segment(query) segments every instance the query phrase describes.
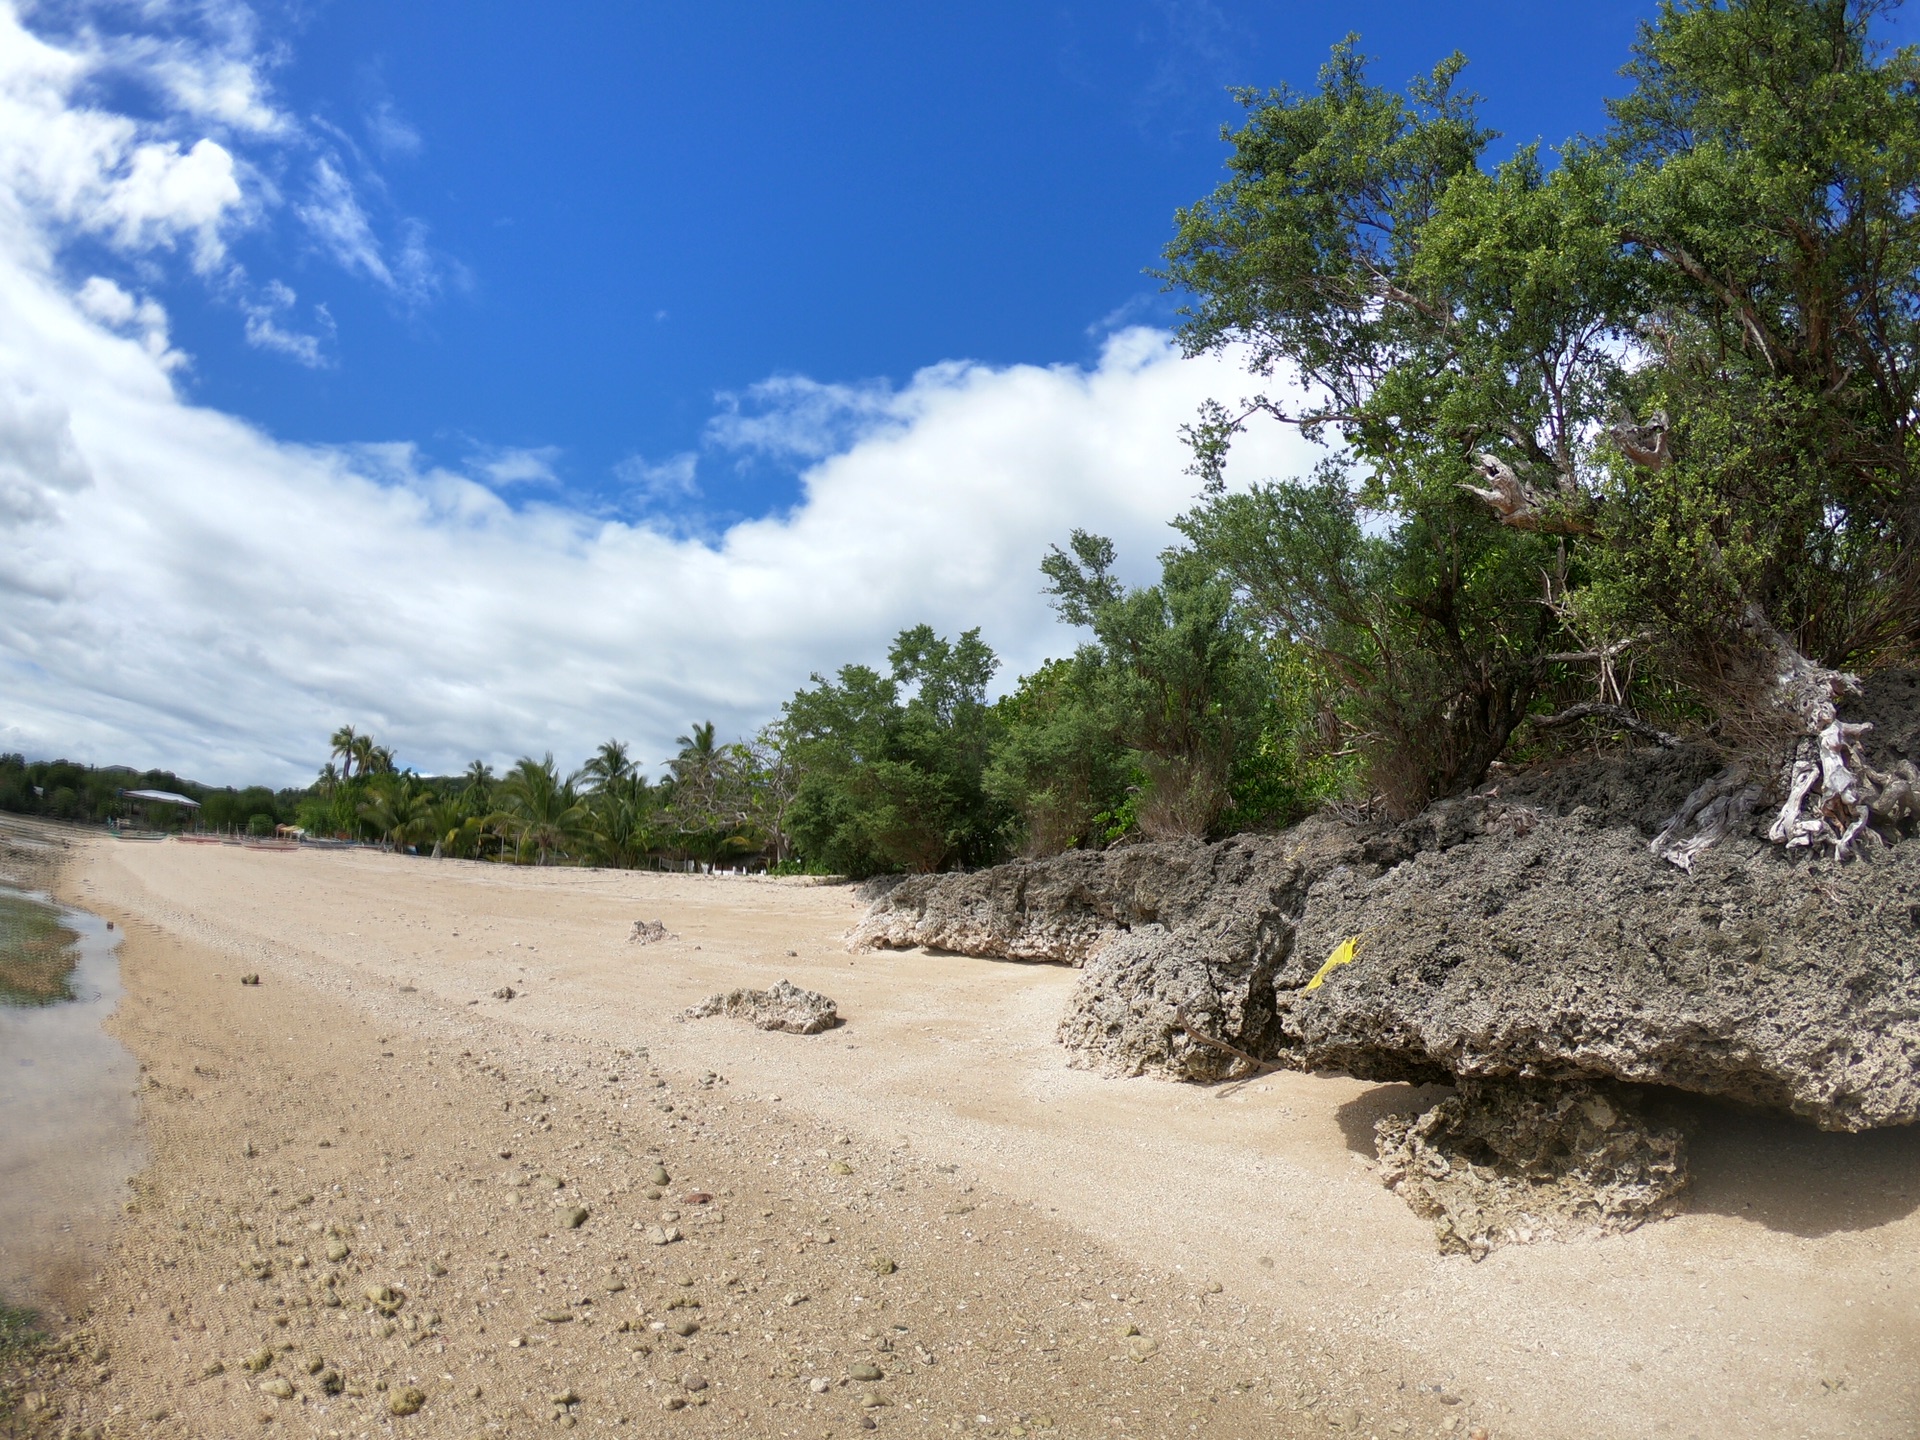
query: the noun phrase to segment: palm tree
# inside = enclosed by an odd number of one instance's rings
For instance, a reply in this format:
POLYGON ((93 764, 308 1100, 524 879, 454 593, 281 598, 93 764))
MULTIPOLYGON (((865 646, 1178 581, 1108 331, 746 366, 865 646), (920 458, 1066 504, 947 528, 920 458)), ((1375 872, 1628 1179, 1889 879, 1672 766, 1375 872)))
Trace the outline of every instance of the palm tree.
POLYGON ((401 849, 431 837, 434 798, 431 792, 419 785, 411 775, 404 774, 390 777, 383 776, 357 808, 358 816, 373 828, 379 838, 401 849))
POLYGON ((322 767, 316 779, 314 788, 318 790, 322 797, 330 797, 342 782, 343 777, 333 762, 329 760, 322 767))
POLYGON ((625 742, 610 739, 600 745, 596 752, 582 767, 580 774, 595 792, 615 786, 632 776, 636 767, 625 742))
POLYGON ((351 779, 361 737, 350 724, 336 730, 331 738, 331 755, 339 758, 342 763, 340 775, 342 779, 351 779))
POLYGON ((464 773, 465 783, 460 793, 460 799, 474 814, 483 814, 491 808, 495 777, 490 766, 480 759, 474 759, 464 773))
POLYGON ((545 864, 552 853, 564 851, 581 833, 586 817, 585 808, 570 781, 561 779, 550 751, 540 762, 523 756, 503 779, 499 787, 503 817, 518 835, 522 844, 532 844, 536 853, 536 863, 545 864))
POLYGON ((715 723, 710 721, 693 723, 691 736, 683 735, 677 738, 675 743, 681 747, 677 757, 670 764, 677 779, 684 781, 694 777, 704 778, 710 776, 718 757, 715 739, 715 723))
POLYGON ((393 751, 387 746, 370 744, 363 769, 366 773, 381 774, 395 773, 396 767, 393 751))

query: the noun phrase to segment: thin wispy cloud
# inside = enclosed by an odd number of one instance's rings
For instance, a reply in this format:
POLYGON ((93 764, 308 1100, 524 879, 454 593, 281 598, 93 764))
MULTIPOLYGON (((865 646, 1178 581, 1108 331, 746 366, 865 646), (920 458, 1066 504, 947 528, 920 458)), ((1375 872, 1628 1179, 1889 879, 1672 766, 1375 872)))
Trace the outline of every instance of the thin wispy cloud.
POLYGON ((363 124, 371 143, 382 156, 391 159, 414 159, 424 150, 424 140, 418 129, 402 115, 391 99, 383 97, 367 107, 363 115, 363 124))
POLYGON ((299 330, 291 319, 298 300, 297 293, 282 282, 272 280, 255 297, 242 299, 239 303, 245 318, 245 336, 249 344, 259 349, 284 356, 308 368, 322 368, 329 363, 324 346, 333 338, 336 329, 324 304, 314 307, 315 330, 299 330))
POLYGON ((628 456, 613 467, 614 478, 628 498, 647 508, 683 503, 697 497, 701 491, 697 480, 698 456, 692 452, 683 452, 659 462, 652 462, 639 455, 628 456))
POLYGON ((803 376, 783 375, 766 379, 738 392, 724 392, 716 398, 718 409, 706 426, 705 441, 716 448, 787 461, 812 461, 842 450, 879 428, 900 419, 898 398, 886 381, 846 384, 823 383, 803 376))
POLYGON ((510 447, 499 449, 478 459, 473 468, 491 485, 504 488, 518 486, 556 486, 560 481, 554 467, 562 452, 556 446, 510 447))

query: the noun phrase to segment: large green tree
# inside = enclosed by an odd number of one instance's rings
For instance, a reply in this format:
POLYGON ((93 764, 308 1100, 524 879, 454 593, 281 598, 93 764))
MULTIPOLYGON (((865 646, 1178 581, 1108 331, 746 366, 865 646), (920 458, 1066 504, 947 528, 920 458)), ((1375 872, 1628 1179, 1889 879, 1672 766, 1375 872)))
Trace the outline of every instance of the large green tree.
POLYGON ((855 876, 887 871, 924 872, 997 860, 1007 849, 1012 817, 983 784, 996 722, 984 694, 999 662, 975 629, 950 642, 923 624, 900 633, 889 652, 889 675, 861 665, 844 666, 832 680, 817 676, 784 707, 784 754, 801 776, 787 817, 796 852, 817 865, 855 876))
MULTIPOLYGON (((1835 706, 1858 685, 1851 672, 1910 652, 1920 612, 1914 545, 1920 534, 1912 474, 1920 328, 1920 58, 1875 46, 1878 0, 1679 0, 1643 28, 1607 131, 1545 158, 1531 147, 1494 166, 1456 55, 1400 95, 1373 84, 1353 43, 1338 47, 1315 92, 1247 92, 1225 184, 1180 216, 1165 275, 1192 298, 1183 340, 1190 353, 1244 346, 1252 372, 1272 382, 1237 406, 1212 405, 1193 431, 1202 475, 1217 486, 1235 430, 1262 414, 1339 442, 1358 474, 1353 496, 1393 545, 1430 547, 1433 574, 1395 582, 1401 610, 1419 612, 1438 596, 1484 624, 1440 620, 1462 643, 1416 637, 1452 695, 1439 717, 1450 727, 1477 705, 1486 714, 1447 748, 1465 757, 1432 777, 1436 791, 1473 783, 1553 666, 1605 667, 1639 643, 1655 668, 1746 739, 1749 756, 1785 757, 1777 840, 1845 848, 1873 816, 1903 813, 1905 781, 1871 773, 1835 706), (1539 575, 1538 620, 1511 635, 1516 574, 1539 575)), ((1764 785, 1733 768, 1682 811, 1664 844, 1681 864, 1759 799, 1764 785)), ((1306 593, 1303 576, 1275 585, 1271 566, 1233 571, 1244 587, 1306 593)), ((1603 689, 1581 712, 1624 723, 1639 718, 1603 689)), ((1250 517, 1221 512, 1216 532, 1250 517)))

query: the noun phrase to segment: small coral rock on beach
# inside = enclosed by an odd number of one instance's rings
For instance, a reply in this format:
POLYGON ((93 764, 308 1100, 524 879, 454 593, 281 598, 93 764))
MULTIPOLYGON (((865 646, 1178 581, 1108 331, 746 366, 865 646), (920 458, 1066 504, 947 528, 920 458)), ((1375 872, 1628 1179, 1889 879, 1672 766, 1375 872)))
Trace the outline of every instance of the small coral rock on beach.
POLYGON ((832 1028, 842 1023, 835 1002, 823 995, 797 986, 783 979, 768 990, 738 989, 712 996, 685 1011, 681 1018, 687 1020, 722 1015, 746 1020, 760 1029, 800 1034, 815 1034, 832 1028))
POLYGON ((663 921, 657 919, 652 921, 635 921, 628 937, 629 943, 641 945, 647 945, 665 941, 675 938, 666 928, 663 921))

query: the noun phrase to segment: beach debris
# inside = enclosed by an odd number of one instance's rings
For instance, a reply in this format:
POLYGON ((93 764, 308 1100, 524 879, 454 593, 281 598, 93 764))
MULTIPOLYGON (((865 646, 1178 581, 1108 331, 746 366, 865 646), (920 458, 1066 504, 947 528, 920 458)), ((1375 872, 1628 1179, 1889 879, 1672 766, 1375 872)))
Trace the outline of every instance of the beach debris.
POLYGON ((215 1359, 204 1366, 201 1371, 201 1378, 208 1379, 217 1377, 225 1373, 225 1366, 222 1361, 215 1359))
POLYGON ((677 1242, 683 1238, 680 1230, 673 1226, 654 1225, 645 1230, 645 1238, 650 1245, 663 1246, 677 1242))
POLYGON ((382 1284, 369 1284, 363 1291, 366 1300, 377 1310, 386 1315, 391 1316, 397 1312, 405 1302, 405 1295, 393 1287, 382 1284))
POLYGON ((678 938, 668 931, 663 921, 657 919, 652 921, 636 920, 633 924, 627 940, 632 944, 647 945, 678 938))
POLYGON ((1419 1214, 1433 1221, 1442 1252, 1466 1253, 1477 1261, 1501 1245, 1624 1232, 1675 1212, 1688 1179, 1684 1136, 1645 1118, 1629 1094, 1617 1088, 1581 1082, 1462 1080, 1457 1093, 1416 1116, 1391 1115, 1375 1123, 1381 1180, 1419 1214))
POLYGON ((799 1034, 816 1034, 842 1024, 835 1002, 822 994, 793 985, 790 981, 783 979, 767 990, 741 988, 711 996, 682 1013, 682 1021, 721 1015, 746 1020, 758 1029, 799 1034))
POLYGON ((577 1229, 584 1225, 589 1216, 588 1208, 576 1206, 567 1210, 563 1220, 566 1226, 571 1229, 577 1229))
POLYGON ((293 1398, 295 1390, 292 1384, 283 1377, 276 1377, 260 1383, 261 1392, 275 1398, 284 1400, 293 1398))
POLYGON ((239 976, 239 983, 244 986, 259 986, 262 980, 257 972, 250 972, 239 976))
POLYGON ((498 988, 492 992, 492 998, 504 1001, 510 1001, 515 998, 517 993, 513 987, 509 985, 498 988))
POLYGON ((703 1377, 697 1374, 687 1374, 681 1381, 682 1388, 691 1393, 697 1393, 708 1388, 709 1382, 703 1377))
POLYGON ((883 1254, 875 1253, 868 1258, 867 1269, 876 1276, 883 1276, 890 1275, 896 1272, 897 1266, 893 1259, 883 1254))
POLYGON ((327 1258, 330 1263, 339 1263, 347 1259, 352 1253, 352 1249, 344 1240, 336 1239, 329 1243, 326 1253, 327 1258))
POLYGON ((330 1396, 340 1395, 345 1390, 345 1381, 343 1376, 338 1370, 328 1367, 321 1370, 316 1379, 323 1393, 330 1396))
POLYGON ((405 1387, 391 1394, 388 1403, 388 1412, 397 1417, 410 1416, 419 1412, 425 1404, 427 1397, 421 1390, 411 1387, 405 1387))
POLYGON ((663 1165, 655 1165, 650 1178, 653 1185, 660 1186, 669 1185, 671 1177, 663 1165))
POLYGON ((854 1364, 848 1371, 849 1378, 857 1382, 876 1382, 884 1379, 884 1373, 878 1366, 868 1362, 854 1364))
POLYGON ((250 1354, 243 1363, 248 1372, 259 1373, 271 1367, 275 1358, 272 1349, 262 1348, 250 1354))

